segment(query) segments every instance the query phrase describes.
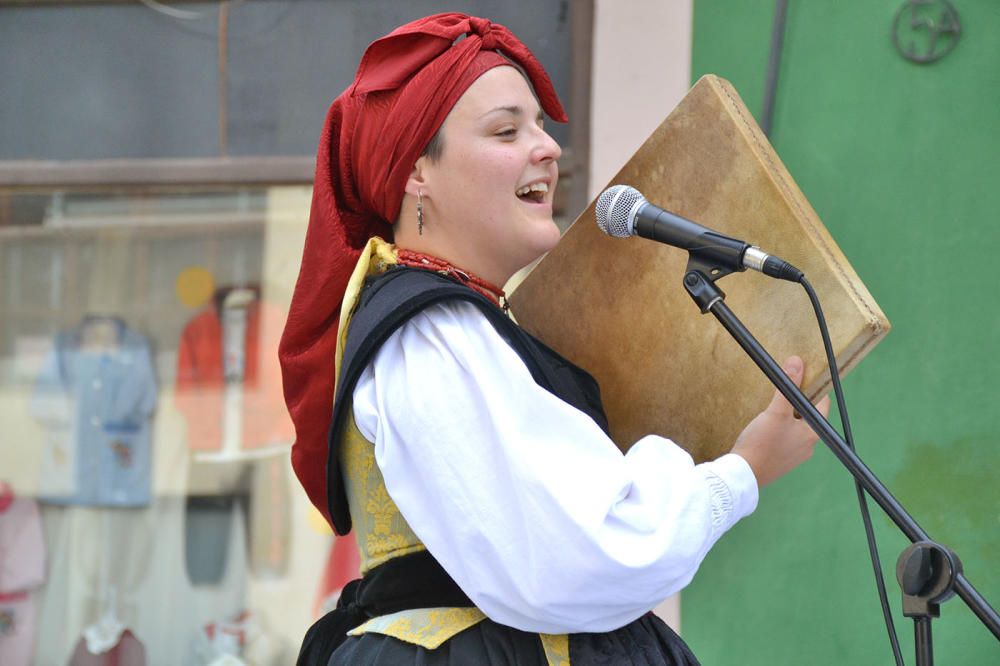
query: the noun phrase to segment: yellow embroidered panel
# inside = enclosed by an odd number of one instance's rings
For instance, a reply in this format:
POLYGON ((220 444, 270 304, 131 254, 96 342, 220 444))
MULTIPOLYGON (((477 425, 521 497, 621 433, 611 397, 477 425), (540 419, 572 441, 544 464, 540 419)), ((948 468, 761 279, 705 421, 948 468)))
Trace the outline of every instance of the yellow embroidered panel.
POLYGON ((567 634, 554 635, 550 634, 539 634, 539 635, 546 658, 548 666, 570 666, 569 649, 569 638, 567 634))
POLYGON ((361 560, 361 573, 365 572, 395 557, 425 550, 425 546, 419 540, 401 514, 386 490, 383 477, 375 461, 373 444, 365 439, 356 426, 352 409, 348 405, 345 429, 341 439, 341 457, 344 473, 345 488, 361 560))
MULTIPOLYGON (((337 343, 335 354, 335 367, 340 368, 347 337, 350 321, 357 306, 367 277, 385 272, 391 266, 397 263, 396 251, 395 246, 376 236, 369 239, 361 254, 349 280, 341 306, 337 343)), ((335 376, 335 392, 337 382, 340 378, 335 376)))
POLYGON ((348 635, 354 636, 366 633, 378 633, 429 649, 434 649, 459 633, 484 620, 486 616, 476 608, 428 608, 401 611, 393 614, 377 617, 350 631, 348 635))
MULTIPOLYGON (((375 462, 373 444, 365 439, 357 428, 350 405, 348 405, 340 452, 346 492, 360 555, 362 573, 392 558, 425 549, 403 518, 386 490, 383 477, 375 462)), ((395 247, 377 237, 372 237, 363 249, 348 284, 341 312, 335 363, 340 367, 350 322, 357 305, 367 277, 384 272, 389 267, 396 263, 395 247)))
MULTIPOLYGON (((347 633, 351 636, 356 636, 366 633, 376 633, 388 636, 429 649, 435 649, 458 634, 486 619, 482 612, 474 608, 428 608, 402 611, 372 619, 347 633)), ((538 634, 548 666, 570 666, 568 635, 538 634)))

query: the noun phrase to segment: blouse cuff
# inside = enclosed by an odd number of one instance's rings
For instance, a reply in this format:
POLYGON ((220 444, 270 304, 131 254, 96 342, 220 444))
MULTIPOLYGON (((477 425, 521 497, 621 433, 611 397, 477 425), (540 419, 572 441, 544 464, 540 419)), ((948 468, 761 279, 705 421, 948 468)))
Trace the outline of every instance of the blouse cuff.
POLYGON ((722 456, 716 460, 698 465, 708 484, 711 498, 713 531, 717 534, 723 533, 732 527, 736 522, 754 511, 758 502, 758 486, 751 468, 743 457, 730 453, 722 456))

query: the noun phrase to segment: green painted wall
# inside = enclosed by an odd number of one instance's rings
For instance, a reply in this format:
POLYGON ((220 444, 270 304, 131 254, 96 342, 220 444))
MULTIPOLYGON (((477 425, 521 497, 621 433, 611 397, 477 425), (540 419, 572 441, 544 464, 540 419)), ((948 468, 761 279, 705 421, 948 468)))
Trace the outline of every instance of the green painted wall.
MULTIPOLYGON (((996 608, 1000 605, 1000 297, 1000 1, 954 0, 965 32, 955 51, 937 63, 920 67, 897 55, 889 38, 891 22, 903 0, 791 1, 789 9, 772 139, 778 153, 894 326, 889 336, 844 383, 861 455, 927 531, 962 555, 969 579, 996 608)), ((851 479, 822 444, 812 462, 764 490, 758 512, 719 543, 684 596, 684 634, 705 664, 892 664, 851 479)), ((770 0, 695 0, 692 80, 711 72, 731 80, 753 112, 761 109, 774 2, 770 0)), ((1000 645, 956 597, 945 604, 933 630, 938 664, 1000 664, 1000 645)), ((894 562, 907 543, 872 504, 889 592, 905 660, 913 664, 912 621, 902 617, 894 562)))

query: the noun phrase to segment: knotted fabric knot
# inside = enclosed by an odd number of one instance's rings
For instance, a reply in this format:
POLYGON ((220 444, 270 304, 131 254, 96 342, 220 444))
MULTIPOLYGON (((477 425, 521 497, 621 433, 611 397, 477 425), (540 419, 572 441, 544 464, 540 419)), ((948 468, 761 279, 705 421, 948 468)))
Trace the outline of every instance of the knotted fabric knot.
POLYGON ((482 40, 482 48, 485 50, 495 50, 498 46, 498 41, 493 29, 493 25, 491 21, 487 19, 478 17, 469 17, 470 30, 472 34, 479 36, 482 40))

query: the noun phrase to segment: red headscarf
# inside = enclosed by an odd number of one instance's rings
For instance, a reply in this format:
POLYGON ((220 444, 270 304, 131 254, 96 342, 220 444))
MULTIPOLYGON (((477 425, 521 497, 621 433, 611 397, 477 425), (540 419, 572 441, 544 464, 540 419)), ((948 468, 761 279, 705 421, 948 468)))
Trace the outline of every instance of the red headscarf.
POLYGON ((297 432, 292 452, 292 464, 311 501, 329 519, 325 472, 336 369, 334 365, 338 319, 346 285, 365 243, 373 235, 391 236, 391 223, 398 218, 406 182, 413 166, 460 96, 486 70, 513 62, 526 73, 545 112, 557 122, 568 120, 549 78, 532 53, 507 29, 488 20, 457 13, 442 13, 414 21, 373 42, 363 56, 353 84, 331 104, 319 143, 310 218, 300 271, 279 350, 285 399, 297 432))

